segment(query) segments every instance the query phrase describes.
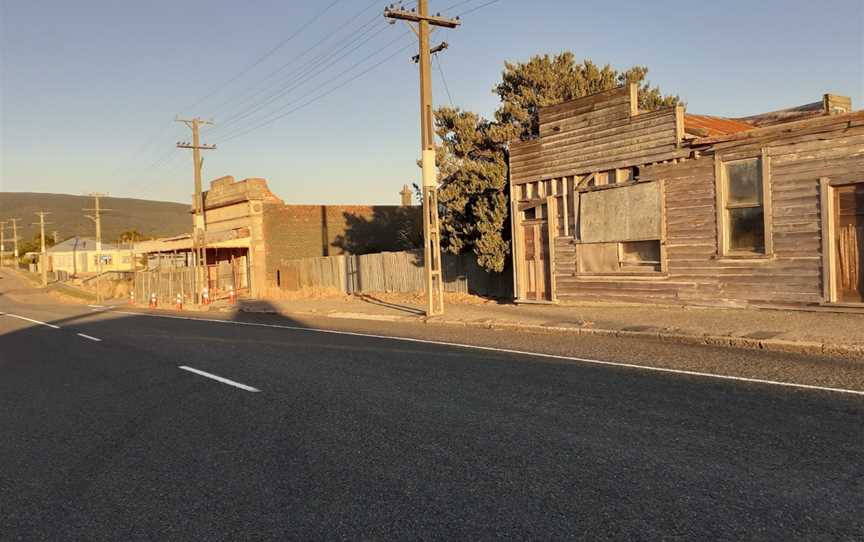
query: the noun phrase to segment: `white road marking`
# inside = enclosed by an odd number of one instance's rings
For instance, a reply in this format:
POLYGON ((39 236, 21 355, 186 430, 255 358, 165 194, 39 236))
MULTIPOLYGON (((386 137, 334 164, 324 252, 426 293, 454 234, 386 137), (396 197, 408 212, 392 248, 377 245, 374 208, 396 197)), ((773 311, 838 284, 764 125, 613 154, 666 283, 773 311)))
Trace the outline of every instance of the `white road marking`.
POLYGON ((32 319, 22 316, 10 313, 0 313, 0 315, 3 315, 19 319, 33 323, 49 327, 55 329, 60 329, 60 327, 52 324, 32 319))
POLYGON ((251 392, 260 392, 261 390, 226 378, 186 366, 177 366, 182 370, 188 371, 220 382, 229 385, 251 392))
POLYGON ((77 333, 77 335, 83 338, 91 340, 91 341, 100 342, 102 341, 102 339, 88 335, 81 333, 77 333))
POLYGON ((105 305, 91 304, 86 306, 93 308, 103 308, 104 306, 105 305))
POLYGON ((111 311, 120 314, 216 323, 282 329, 318 333, 341 335, 453 347, 519 355, 598 365, 619 367, 658 372, 684 375, 785 387, 832 392, 851 395, 864 396, 864 391, 811 385, 754 378, 724 375, 679 369, 656 367, 620 362, 607 361, 510 349, 404 337, 390 336, 357 332, 298 327, 294 326, 202 318, 183 317, 170 315, 141 313, 128 311, 111 311))

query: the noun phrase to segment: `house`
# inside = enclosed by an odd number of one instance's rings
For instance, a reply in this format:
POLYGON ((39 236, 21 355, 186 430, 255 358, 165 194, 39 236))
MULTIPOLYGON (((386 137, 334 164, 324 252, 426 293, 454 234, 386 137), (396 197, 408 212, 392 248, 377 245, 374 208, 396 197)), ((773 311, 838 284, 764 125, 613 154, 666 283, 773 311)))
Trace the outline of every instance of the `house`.
POLYGON ((828 95, 814 104, 737 119, 686 114, 682 105, 648 112, 638 110, 637 86, 629 85, 540 109, 540 138, 510 143, 510 164, 514 250, 514 282, 518 302, 605 301, 696 305, 814 307, 824 305, 864 304, 864 111, 852 111, 850 98, 828 95))
MULTIPOLYGON (((237 181, 229 175, 211 181, 209 190, 204 192, 204 227, 209 289, 217 293, 230 285, 255 297, 265 296, 269 290, 279 288, 281 280, 279 267, 283 260, 351 253, 364 253, 401 249, 399 226, 407 214, 419 216, 419 211, 414 207, 346 205, 288 205, 270 191, 266 179, 252 178, 237 181)), ((169 266, 186 267, 192 263, 192 240, 190 234, 135 244, 135 253, 144 256, 150 269, 169 266)))
POLYGON ((65 273, 72 276, 92 274, 97 273, 100 269, 104 272, 109 271, 130 271, 132 267, 132 254, 130 249, 124 249, 109 243, 101 243, 101 250, 97 250, 97 244, 96 239, 76 236, 66 240, 47 249, 49 271, 65 273))

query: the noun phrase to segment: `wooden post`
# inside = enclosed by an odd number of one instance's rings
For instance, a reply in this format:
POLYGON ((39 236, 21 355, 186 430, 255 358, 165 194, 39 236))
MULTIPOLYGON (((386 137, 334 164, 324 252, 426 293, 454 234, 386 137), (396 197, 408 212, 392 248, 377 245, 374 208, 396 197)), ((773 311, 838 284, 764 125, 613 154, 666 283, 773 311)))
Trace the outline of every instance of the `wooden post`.
POLYGON ((836 268, 835 239, 836 235, 835 224, 834 193, 830 183, 830 178, 823 177, 819 179, 820 185, 821 242, 822 256, 822 284, 823 302, 832 303, 836 301, 836 268))
POLYGON ((555 239, 557 236, 557 212, 556 197, 550 195, 547 199, 547 207, 549 215, 547 220, 548 236, 548 246, 549 288, 549 299, 555 303, 557 300, 555 270, 555 239))

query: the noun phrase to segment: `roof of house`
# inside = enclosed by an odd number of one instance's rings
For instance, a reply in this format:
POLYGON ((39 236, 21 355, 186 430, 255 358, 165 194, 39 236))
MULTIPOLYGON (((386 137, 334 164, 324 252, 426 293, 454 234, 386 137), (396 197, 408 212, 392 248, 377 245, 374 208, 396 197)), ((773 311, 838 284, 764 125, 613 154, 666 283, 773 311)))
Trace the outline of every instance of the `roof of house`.
MULTIPOLYGON (((78 237, 76 236, 59 243, 48 249, 48 252, 61 252, 84 251, 95 251, 96 249, 97 243, 95 239, 87 237, 78 237)), ((102 242, 102 251, 116 249, 116 246, 110 243, 102 242)))
POLYGON ((701 137, 712 137, 732 134, 748 130, 755 128, 755 126, 743 121, 721 117, 690 114, 685 114, 684 118, 685 132, 701 137))

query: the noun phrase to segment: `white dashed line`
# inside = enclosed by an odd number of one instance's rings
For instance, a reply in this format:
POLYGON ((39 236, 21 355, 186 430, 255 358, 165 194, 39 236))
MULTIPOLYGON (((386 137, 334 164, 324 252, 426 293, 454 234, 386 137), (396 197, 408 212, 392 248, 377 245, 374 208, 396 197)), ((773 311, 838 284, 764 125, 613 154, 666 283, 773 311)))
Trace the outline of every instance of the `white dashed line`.
POLYGON ((111 311, 121 314, 193 321, 282 329, 297 331, 389 340, 422 344, 427 344, 519 355, 597 365, 620 367, 639 370, 700 377, 801 389, 831 392, 860 396, 864 396, 864 391, 759 379, 660 367, 656 367, 620 362, 607 361, 551 354, 523 351, 518 350, 440 341, 354 332, 301 327, 284 325, 201 318, 196 318, 125 311, 111 311))
POLYGON ((194 373, 217 381, 247 391, 255 393, 260 392, 261 390, 226 378, 186 366, 179 366, 180 369, 194 373))
POLYGON ((0 313, 0 315, 3 315, 37 324, 49 327, 53 329, 60 329, 60 327, 52 324, 32 319, 22 316, 14 314, 8 313, 0 313))
POLYGON ((103 340, 102 339, 88 335, 81 333, 77 333, 77 335, 83 338, 93 341, 97 342, 101 342, 103 340))

